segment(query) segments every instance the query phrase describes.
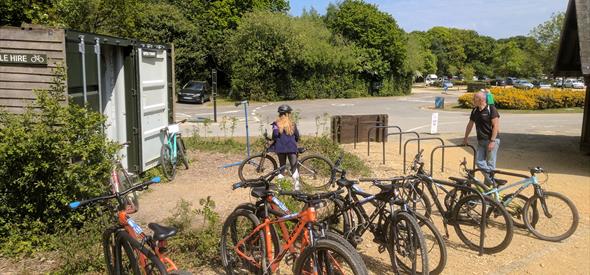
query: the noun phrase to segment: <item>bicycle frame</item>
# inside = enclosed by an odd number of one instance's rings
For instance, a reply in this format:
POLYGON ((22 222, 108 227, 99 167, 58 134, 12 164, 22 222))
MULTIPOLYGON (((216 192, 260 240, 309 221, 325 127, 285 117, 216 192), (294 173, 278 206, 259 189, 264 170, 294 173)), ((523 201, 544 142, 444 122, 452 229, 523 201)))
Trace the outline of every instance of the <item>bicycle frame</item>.
POLYGON ((171 133, 166 129, 164 136, 165 141, 168 146, 170 146, 170 157, 173 164, 175 164, 177 160, 177 135, 179 134, 175 133, 176 132, 171 133))
POLYGON ((247 260, 251 263, 259 268, 261 268, 265 271, 269 269, 273 272, 277 270, 280 262, 289 250, 290 252, 298 238, 303 235, 301 249, 302 250, 309 245, 314 245, 314 239, 313 230, 311 224, 315 222, 317 219, 315 207, 310 206, 298 213, 289 214, 282 217, 271 219, 267 215, 262 223, 255 227, 253 231, 246 237, 237 242, 237 243, 233 248, 239 256, 247 260), (280 251, 276 258, 273 255, 273 245, 271 239, 270 227, 275 224, 283 223, 292 220, 299 220, 294 230, 289 235, 288 240, 285 244, 281 245, 280 251), (255 237, 260 231, 264 232, 265 239, 266 255, 265 254, 266 260, 269 264, 267 266, 263 266, 253 258, 247 255, 238 248, 242 246, 249 240, 255 237))

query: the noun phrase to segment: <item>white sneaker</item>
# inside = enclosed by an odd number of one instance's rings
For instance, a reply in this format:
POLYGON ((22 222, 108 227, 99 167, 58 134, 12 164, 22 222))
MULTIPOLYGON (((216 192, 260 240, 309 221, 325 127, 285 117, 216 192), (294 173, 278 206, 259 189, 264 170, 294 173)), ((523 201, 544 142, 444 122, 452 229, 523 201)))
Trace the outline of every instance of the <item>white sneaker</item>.
POLYGON ((294 191, 300 191, 301 188, 299 180, 295 180, 294 185, 294 191))

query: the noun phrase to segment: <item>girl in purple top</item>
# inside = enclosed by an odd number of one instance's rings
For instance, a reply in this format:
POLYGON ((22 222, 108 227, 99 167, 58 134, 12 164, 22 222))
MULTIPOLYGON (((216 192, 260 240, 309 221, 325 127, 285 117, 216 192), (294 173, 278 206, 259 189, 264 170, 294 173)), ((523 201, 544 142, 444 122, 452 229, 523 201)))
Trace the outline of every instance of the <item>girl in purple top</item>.
POLYGON ((278 109, 279 116, 272 124, 273 133, 272 137, 274 142, 272 146, 273 151, 277 154, 280 166, 284 166, 288 158, 291 169, 291 173, 295 182, 295 189, 299 190, 299 175, 297 169, 297 157, 298 147, 297 143, 299 140, 299 133, 296 126, 291 117, 292 108, 287 105, 281 105, 278 109))

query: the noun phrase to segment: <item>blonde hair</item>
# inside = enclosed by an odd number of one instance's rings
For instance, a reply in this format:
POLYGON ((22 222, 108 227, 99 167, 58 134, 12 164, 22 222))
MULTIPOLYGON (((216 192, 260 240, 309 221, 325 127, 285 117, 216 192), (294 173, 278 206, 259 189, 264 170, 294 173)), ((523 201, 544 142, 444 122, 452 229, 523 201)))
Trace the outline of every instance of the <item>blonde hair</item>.
POLYGON ((284 133, 288 135, 293 135, 295 130, 295 126, 291 119, 291 114, 289 113, 285 113, 287 114, 282 114, 277 118, 275 122, 278 127, 279 131, 279 133, 284 133))

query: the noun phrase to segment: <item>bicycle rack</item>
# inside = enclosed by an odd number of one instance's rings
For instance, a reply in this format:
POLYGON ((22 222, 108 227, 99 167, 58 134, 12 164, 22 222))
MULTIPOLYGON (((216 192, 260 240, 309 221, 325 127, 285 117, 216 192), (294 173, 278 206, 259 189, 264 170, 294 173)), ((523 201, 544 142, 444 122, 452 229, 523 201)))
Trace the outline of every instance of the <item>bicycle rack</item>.
MULTIPOLYGON (((484 242, 485 238, 485 230, 487 222, 487 215, 485 214, 487 209, 486 203, 483 203, 485 200, 484 195, 476 189, 460 185, 450 182, 440 180, 436 180, 431 177, 433 184, 445 185, 463 190, 473 193, 474 192, 482 200, 482 211, 480 227, 480 235, 479 256, 483 255, 484 242)), ((448 147, 465 147, 460 145, 448 145, 448 147)), ((427 187, 433 190, 431 185, 427 187)), ((448 211, 451 211, 451 209, 444 208, 448 211)), ((451 218, 456 219, 456 217, 448 216, 451 218)), ((435 203, 440 204, 436 201, 435 199, 435 203)), ((446 228, 446 222, 444 222, 445 226, 446 228)))
MULTIPOLYGON (((423 138, 418 138, 408 139, 404 144, 403 155, 403 172, 405 175, 406 171, 406 156, 407 146, 409 142, 414 141, 418 141, 418 152, 420 152, 420 141, 429 140, 436 140, 440 141, 442 146, 446 145, 445 144, 443 139, 439 137, 427 137, 423 138)), ((443 146, 442 155, 441 173, 443 170, 444 172, 444 158, 445 160, 444 153, 445 151, 443 146)), ((431 166, 431 175, 432 173, 432 164, 431 166)))
MULTIPOLYGON (((391 135, 400 135, 399 148, 399 154, 401 154, 401 145, 402 135, 407 134, 412 134, 416 135, 417 138, 420 138, 420 136, 417 132, 413 131, 409 131, 407 132, 389 133, 385 135, 382 141, 382 143, 383 159, 382 164, 385 164, 385 153, 386 155, 385 148, 385 143, 386 137, 390 136, 391 135)), ((419 144, 420 144, 419 140, 418 143, 419 144)))
POLYGON ((472 166, 474 170, 475 169, 476 157, 476 149, 472 145, 466 144, 462 144, 460 145, 443 145, 435 147, 431 152, 430 159, 430 173, 432 176, 433 170, 433 158, 435 151, 441 148, 443 148, 443 165, 444 163, 444 149, 447 148, 454 148, 467 147, 471 148, 471 149, 473 153, 473 162, 472 166))
MULTIPOLYGON (((371 132, 375 129, 385 129, 394 128, 398 129, 399 132, 402 132, 402 129, 398 126, 373 126, 368 129, 367 149, 367 156, 371 155, 370 154, 370 140, 371 132)), ((385 139, 385 137, 382 138, 385 139)), ((384 134, 385 136, 385 131, 384 134)))
POLYGON ((381 121, 369 121, 359 122, 359 118, 357 116, 357 122, 355 125, 355 133, 354 137, 353 142, 354 149, 356 149, 356 145, 358 141, 359 131, 359 124, 378 124, 379 126, 383 126, 383 122, 381 121))

